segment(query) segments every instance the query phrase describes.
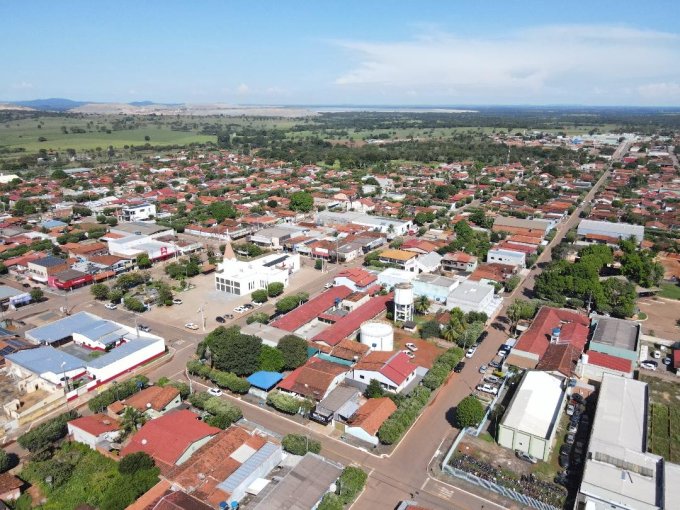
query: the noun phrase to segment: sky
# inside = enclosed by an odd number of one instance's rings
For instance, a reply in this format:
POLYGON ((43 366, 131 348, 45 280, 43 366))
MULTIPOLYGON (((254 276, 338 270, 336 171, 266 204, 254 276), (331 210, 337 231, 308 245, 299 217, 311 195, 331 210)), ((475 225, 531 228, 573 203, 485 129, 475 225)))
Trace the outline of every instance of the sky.
POLYGON ((0 101, 58 97, 87 101, 120 102, 147 100, 161 102, 291 105, 544 105, 621 105, 680 106, 680 0, 574 0, 565 2, 508 0, 333 0, 179 1, 167 0, 33 1, 0 0, 0 101))

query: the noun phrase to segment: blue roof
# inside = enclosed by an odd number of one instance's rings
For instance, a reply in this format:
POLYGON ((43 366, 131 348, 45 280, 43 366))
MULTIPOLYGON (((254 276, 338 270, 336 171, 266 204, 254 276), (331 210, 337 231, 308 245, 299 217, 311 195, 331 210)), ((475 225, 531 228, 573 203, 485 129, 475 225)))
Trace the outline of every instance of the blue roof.
POLYGON ((217 486, 217 487, 230 494, 234 492, 244 481, 270 457, 278 451, 280 447, 268 441, 256 452, 252 455, 242 464, 225 480, 217 486))
POLYGON ((42 374, 50 372, 57 374, 66 371, 71 371, 76 369, 85 367, 85 362, 74 356, 49 346, 39 347, 39 348, 23 350, 7 355, 6 359, 36 374, 42 374), (63 367, 61 363, 66 363, 63 367))
POLYGON ((67 223, 57 220, 46 220, 40 224, 40 226, 45 228, 50 229, 58 227, 63 227, 67 226, 67 223))
POLYGON ((282 374, 277 372, 263 371, 259 371, 254 373, 247 378, 251 385, 257 388, 265 390, 269 390, 270 389, 280 382, 283 378, 282 374))

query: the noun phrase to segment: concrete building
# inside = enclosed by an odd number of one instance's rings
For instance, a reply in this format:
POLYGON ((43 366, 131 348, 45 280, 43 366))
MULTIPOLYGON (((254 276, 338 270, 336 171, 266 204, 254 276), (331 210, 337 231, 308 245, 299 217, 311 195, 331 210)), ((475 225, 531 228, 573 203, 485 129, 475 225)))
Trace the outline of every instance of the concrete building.
POLYGON ((67 425, 68 433, 72 440, 86 445, 93 449, 108 442, 108 443, 116 441, 120 434, 120 424, 109 416, 104 414, 93 414, 95 415, 84 416, 70 421, 67 425))
POLYGON ((432 301, 445 305, 449 295, 460 283, 461 280, 432 274, 419 274, 412 282, 414 296, 425 296, 432 301))
POLYGON ((644 226, 624 223, 616 223, 605 221, 597 221, 582 219, 577 229, 577 234, 579 238, 589 242, 597 243, 598 242, 615 245, 621 239, 628 239, 632 236, 639 244, 644 238, 644 226))
POLYGON ((53 256, 48 256, 40 259, 29 261, 27 264, 29 277, 33 280, 42 283, 47 283, 50 276, 65 270, 69 269, 68 262, 64 259, 53 256))
POLYGON ((292 274, 300 269, 300 255, 296 253, 289 253, 273 254, 249 261, 241 261, 237 259, 230 244, 226 244, 223 261, 219 263, 215 275, 215 285, 217 290, 236 295, 247 295, 258 289, 266 289, 270 283, 278 282, 287 287, 289 283, 289 279, 292 274))
POLYGON ((500 308, 502 304, 502 298, 495 295, 495 288, 487 283, 477 282, 466 280, 459 285, 451 292, 447 298, 446 305, 447 309, 459 308, 466 313, 473 311, 486 313, 489 317, 493 316, 500 308))
POLYGON ((545 237, 548 231, 554 227, 554 221, 531 219, 522 219, 509 216, 496 216, 492 229, 495 232, 508 232, 512 234, 518 234, 545 237))
POLYGON ((637 380, 604 374, 600 387, 597 406, 585 459, 585 464, 582 481, 577 495, 575 508, 591 510, 656 510, 676 508, 680 497, 680 466, 648 452, 648 391, 647 384, 637 380))
POLYGON ((410 272, 394 268, 386 268, 377 275, 378 284, 388 289, 392 288, 399 284, 406 283, 411 283, 417 275, 415 272, 410 272))
POLYGON ((488 251, 486 262, 489 263, 497 263, 514 266, 522 268, 526 267, 526 254, 522 252, 505 249, 492 249, 488 251))
POLYGON ((418 254, 410 251, 394 249, 387 249, 380 253, 379 260, 381 263, 395 265, 399 269, 409 272, 418 272, 418 264, 417 260, 418 254))
POLYGON ((335 422, 344 423, 356 413, 360 406, 361 394, 360 390, 355 387, 344 385, 340 385, 330 392, 327 397, 320 401, 316 406, 313 412, 310 413, 310 418, 325 425, 335 422))
POLYGON ((548 461, 561 414, 565 397, 564 378, 540 371, 527 371, 524 376, 499 426, 498 441, 501 446, 511 449, 522 451, 544 461, 548 461))
POLYGON ((156 216, 157 212, 155 204, 143 203, 145 204, 132 205, 123 207, 120 212, 120 217, 122 221, 129 222, 134 222, 148 220, 156 216))
POLYGON ((141 234, 137 235, 133 234, 124 237, 108 240, 109 254, 123 258, 133 259, 142 254, 146 254, 153 261, 164 260, 169 258, 180 252, 175 244, 158 240, 150 236, 141 234))
POLYGON ((400 220, 396 219, 370 215, 357 212, 339 212, 323 211, 317 215, 317 220, 321 225, 344 224, 352 224, 362 226, 374 231, 386 234, 390 237, 402 236, 408 233, 413 224, 410 220, 400 220))
POLYGON ((639 352, 641 343, 640 338, 642 332, 642 328, 640 323, 632 321, 596 315, 591 315, 591 324, 594 328, 589 345, 589 351, 594 351, 629 360, 636 363, 639 357, 639 352))
POLYGON ((367 386, 372 379, 376 379, 384 390, 394 393, 400 393, 416 378, 418 367, 410 362, 409 358, 402 351, 394 352, 374 351, 367 355, 353 367, 347 377, 352 380, 367 386))
POLYGON ((343 285, 355 291, 365 292, 378 283, 377 277, 373 274, 361 268, 349 268, 347 269, 343 269, 334 279, 334 286, 343 285))
POLYGON ((453 253, 446 253, 441 260, 442 270, 450 272, 455 271, 472 272, 477 268, 478 262, 478 258, 463 252, 455 252, 453 253))
POLYGON ((397 409, 396 405, 389 397, 369 398, 356 412, 349 422, 345 429, 346 433, 371 444, 378 445, 379 441, 377 434, 380 427, 397 409))
POLYGON ((284 242, 292 238, 303 234, 309 230, 308 228, 285 225, 287 226, 280 225, 280 226, 271 227, 260 230, 250 236, 250 242, 262 246, 278 250, 283 249, 284 242))

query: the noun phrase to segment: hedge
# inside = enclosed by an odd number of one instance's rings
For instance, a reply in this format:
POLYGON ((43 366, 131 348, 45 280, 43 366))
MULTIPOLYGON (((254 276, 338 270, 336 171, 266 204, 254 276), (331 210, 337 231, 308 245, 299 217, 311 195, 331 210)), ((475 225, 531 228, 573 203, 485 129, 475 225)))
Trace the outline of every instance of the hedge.
POLYGON ((393 444, 398 441, 405 432, 412 424, 419 414, 421 410, 427 403, 431 394, 431 390, 424 386, 419 386, 406 398, 399 403, 397 409, 381 426, 378 431, 378 437, 381 442, 388 445, 393 444))
POLYGON ((237 406, 218 397, 212 396, 205 392, 195 392, 187 399, 194 406, 212 415, 205 420, 209 425, 224 429, 228 428, 233 423, 241 419, 243 415, 241 409, 237 406))
POLYGON ((243 394, 247 393, 250 388, 250 383, 244 378, 240 377, 233 373, 221 371, 216 369, 211 369, 208 365, 204 364, 197 360, 190 360, 187 364, 187 369, 190 374, 208 379, 221 388, 225 388, 234 393, 243 394))
POLYGON ((321 443, 306 436, 297 434, 287 434, 282 441, 282 446, 284 450, 295 455, 305 455, 308 451, 317 454, 321 452, 321 443))
POLYGON ((338 496, 334 493, 326 493, 317 507, 317 510, 343 510, 344 506, 342 502, 338 496))
POLYGON ((425 376, 422 381, 422 384, 429 389, 433 390, 441 386, 451 372, 463 357, 463 350, 458 347, 453 347, 436 358, 432 367, 425 376))
POLYGON ((118 400, 122 400, 139 391, 140 387, 139 382, 142 388, 148 384, 149 380, 146 376, 136 376, 131 379, 120 383, 115 383, 108 389, 91 399, 88 403, 89 409, 93 412, 100 412, 114 402, 118 400))
POLYGON ((44 449, 60 439, 66 436, 68 432, 67 427, 68 421, 75 419, 80 415, 75 411, 69 411, 47 421, 18 437, 18 444, 33 453, 44 449))
POLYGON ((271 391, 267 397, 267 404, 282 412, 289 414, 295 414, 299 411, 303 404, 301 400, 291 395, 285 394, 279 391, 271 391))

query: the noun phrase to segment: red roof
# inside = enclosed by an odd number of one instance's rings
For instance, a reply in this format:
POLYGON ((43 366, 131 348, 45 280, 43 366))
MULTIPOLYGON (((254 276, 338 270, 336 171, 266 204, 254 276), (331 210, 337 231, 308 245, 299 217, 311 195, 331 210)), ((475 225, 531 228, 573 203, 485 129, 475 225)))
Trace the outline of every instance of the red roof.
POLYGON ((396 411, 397 407, 389 397, 382 397, 380 398, 373 398, 369 399, 360 407, 352 418, 350 425, 361 428, 373 436, 377 435, 378 430, 384 421, 388 418, 396 411))
POLYGON ((354 291, 345 286, 337 286, 331 288, 285 315, 271 324, 274 327, 292 332, 309 322, 333 306, 338 298, 342 300, 354 291))
POLYGON ((118 422, 107 415, 101 414, 96 414, 88 416, 84 416, 70 421, 68 424, 94 436, 98 436, 104 433, 118 430, 119 426, 118 422))
POLYGON ((373 274, 361 268, 352 268, 343 270, 335 277, 343 277, 347 278, 353 282, 359 287, 365 287, 377 281, 377 277, 373 274))
POLYGON ((675 369, 680 369, 680 349, 675 349, 673 352, 673 365, 675 369))
POLYGON ((384 351, 373 351, 364 357, 354 368, 358 370, 372 371, 380 373, 392 381, 398 386, 403 383, 406 379, 417 367, 409 361, 408 356, 400 351, 395 353, 384 351))
POLYGON ((588 356, 588 363, 594 365, 622 372, 629 373, 633 371, 632 361, 627 359, 591 350, 587 352, 588 356))
POLYGON ((202 439, 219 433, 220 429, 208 425, 199 420, 199 416, 188 410, 181 410, 168 413, 163 416, 148 422, 132 437, 130 443, 123 448, 120 457, 140 451, 144 451, 154 458, 163 472, 173 466, 186 450, 194 443, 202 439))
POLYGON ((373 297, 366 303, 339 320, 333 325, 315 336, 312 340, 325 343, 332 346, 336 345, 342 340, 348 337, 353 333, 358 330, 362 323, 374 318, 382 312, 386 310, 387 304, 392 298, 393 294, 373 297))
POLYGON ((589 318, 573 311, 548 307, 542 307, 530 327, 522 334, 514 350, 532 353, 542 357, 550 344, 551 333, 554 328, 561 328, 560 335, 560 343, 569 343, 582 352, 588 337, 589 329, 589 318))

